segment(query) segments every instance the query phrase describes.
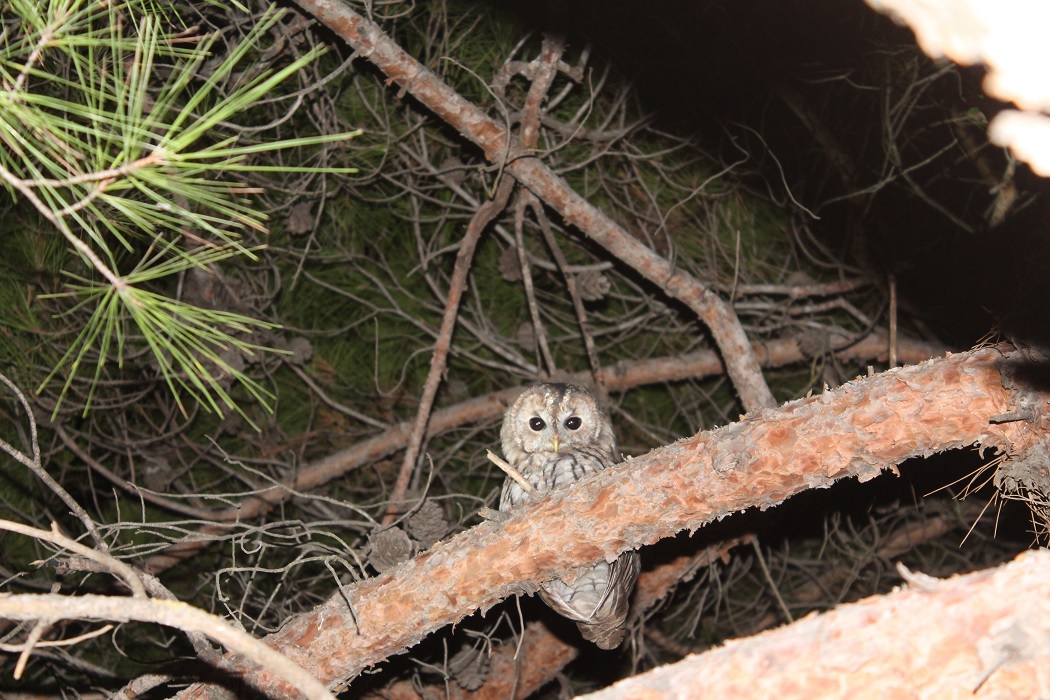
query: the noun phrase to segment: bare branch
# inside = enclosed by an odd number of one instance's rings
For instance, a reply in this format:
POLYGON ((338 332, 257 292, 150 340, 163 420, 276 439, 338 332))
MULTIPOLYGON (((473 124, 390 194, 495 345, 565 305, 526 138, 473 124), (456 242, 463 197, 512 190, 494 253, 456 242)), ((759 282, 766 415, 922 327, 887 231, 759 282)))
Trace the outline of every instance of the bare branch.
POLYGON ((352 10, 347 4, 330 0, 298 0, 297 4, 343 38, 349 45, 379 68, 395 83, 484 150, 487 159, 501 166, 571 224, 666 293, 687 305, 710 329, 725 361, 727 370, 747 411, 773 407, 776 403, 767 385, 742 327, 732 310, 708 287, 647 247, 577 193, 543 163, 517 138, 507 132, 504 127, 454 91, 436 75, 409 55, 377 26, 352 10))
MULTIPOLYGON (((287 482, 251 496, 238 505, 212 515, 213 523, 205 526, 193 536, 146 561, 145 570, 155 574, 177 564, 209 544, 211 536, 225 534, 233 523, 254 519, 296 494, 316 488, 348 472, 381 459, 405 447, 412 429, 412 423, 402 422, 384 432, 301 468, 287 482)), ((604 368, 603 376, 610 391, 615 392, 642 385, 718 375, 724 373, 724 366, 718 355, 710 350, 680 356, 621 362, 604 368)), ((433 436, 469 423, 497 419, 521 390, 515 387, 469 400, 433 413, 429 422, 428 435, 433 436)), ((765 367, 776 367, 802 361, 806 358, 793 339, 781 339, 753 345, 753 351, 765 367)), ((873 334, 851 343, 840 351, 842 357, 867 359, 886 356, 886 339, 883 335, 873 334)), ((919 342, 902 342, 898 350, 901 362, 919 362, 944 352, 942 348, 919 342)), ((585 382, 591 376, 589 372, 566 376, 565 381, 585 382)))
POLYGON ((91 594, 75 596, 21 594, 0 596, 0 618, 13 620, 72 619, 154 622, 179 629, 200 632, 221 643, 231 651, 267 669, 265 674, 251 673, 244 679, 273 698, 278 687, 283 696, 299 698, 303 695, 314 700, 335 700, 327 688, 308 672, 285 656, 219 617, 177 601, 95 595, 91 594), (260 680, 265 675, 265 684, 260 680))
POLYGON ((96 524, 86 511, 47 471, 41 462, 37 423, 30 404, 22 391, 6 375, 0 374, 0 381, 8 387, 17 397, 26 415, 30 425, 30 439, 32 456, 27 455, 0 439, 0 448, 27 467, 53 492, 62 500, 74 515, 78 518, 95 541, 98 548, 103 552, 107 551, 108 547, 96 524))
POLYGON ((487 459, 498 467, 522 487, 526 493, 533 493, 534 487, 521 474, 518 470, 490 450, 486 450, 486 455, 487 459))
POLYGON ((395 519, 400 502, 404 499, 417 459, 438 387, 444 375, 462 295, 478 241, 482 233, 492 220, 505 208, 514 188, 513 180, 503 178, 492 200, 481 206, 471 221, 461 242, 449 290, 440 332, 434 347, 429 374, 425 383, 413 428, 384 521, 384 525, 389 525, 395 519))
POLYGON ((7 520, 0 520, 0 530, 5 530, 17 533, 55 544, 99 564, 112 573, 122 579, 132 592, 135 597, 146 598, 146 591, 136 572, 131 567, 105 552, 96 550, 81 544, 64 535, 60 532, 56 523, 52 523, 52 528, 49 532, 7 520))
MULTIPOLYGON (((909 458, 977 443, 986 449, 1022 451, 1046 430, 1045 424, 991 424, 988 419, 1007 410, 1014 397, 1004 386, 1000 366, 1025 365, 1022 355, 991 347, 859 379, 840 388, 716 430, 700 434, 612 467, 527 507, 502 525, 487 522, 444 542, 387 573, 347 588, 314 611, 294 619, 269 641, 328 681, 347 681, 365 669, 419 641, 431 631, 485 608, 531 583, 546 581, 575 566, 624 552, 749 507, 770 507, 797 493, 851 476, 865 481, 909 458)), ((203 697, 204 686, 196 686, 179 697, 203 697)), ((1025 386, 1043 406, 1050 396, 1025 386)), ((239 673, 238 661, 231 658, 223 667, 239 673)))

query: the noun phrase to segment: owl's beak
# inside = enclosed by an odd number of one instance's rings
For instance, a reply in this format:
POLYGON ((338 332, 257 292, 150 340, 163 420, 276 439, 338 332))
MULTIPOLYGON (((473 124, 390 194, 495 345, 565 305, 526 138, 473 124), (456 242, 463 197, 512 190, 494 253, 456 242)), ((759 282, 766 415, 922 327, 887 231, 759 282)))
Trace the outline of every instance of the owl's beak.
POLYGON ((558 452, 559 446, 559 437, 555 435, 551 440, 552 452, 558 452))

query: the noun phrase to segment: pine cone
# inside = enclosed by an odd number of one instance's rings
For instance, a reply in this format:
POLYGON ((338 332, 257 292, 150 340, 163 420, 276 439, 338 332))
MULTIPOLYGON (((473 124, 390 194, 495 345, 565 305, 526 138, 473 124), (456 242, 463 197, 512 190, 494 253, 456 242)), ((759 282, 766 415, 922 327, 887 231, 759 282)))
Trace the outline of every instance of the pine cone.
POLYGON ((449 530, 449 525, 439 504, 433 500, 427 499, 422 505, 417 512, 410 516, 407 520, 408 531, 424 548, 428 548, 443 537, 449 530))
POLYGON ((291 207, 285 219, 285 232, 292 236, 299 236, 314 230, 315 226, 314 217, 312 211, 315 202, 307 201, 298 203, 291 207))
POLYGON ((528 322, 523 322, 516 330, 514 336, 514 341, 520 346, 526 349, 531 350, 536 347, 537 337, 532 323, 528 322))
POLYGON ((611 284, 609 278, 601 272, 596 270, 590 270, 576 274, 575 278, 578 291, 581 298, 586 301, 596 301, 604 298, 609 292, 611 288, 611 284))
POLYGON ((517 282, 523 280, 521 265, 517 249, 513 247, 509 247, 502 252, 499 259, 498 269, 503 279, 509 282, 517 282))
POLYGON ((414 547, 408 535, 401 528, 394 527, 373 533, 369 538, 370 552, 368 561, 376 570, 382 573, 393 568, 398 564, 410 558, 414 553, 414 547))

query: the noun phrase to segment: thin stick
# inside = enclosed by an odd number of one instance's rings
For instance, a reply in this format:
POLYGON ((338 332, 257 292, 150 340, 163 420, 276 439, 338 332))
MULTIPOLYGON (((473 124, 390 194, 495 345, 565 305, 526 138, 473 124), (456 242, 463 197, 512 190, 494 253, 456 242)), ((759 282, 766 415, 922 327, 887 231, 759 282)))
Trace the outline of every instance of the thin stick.
MULTIPOLYGON (((45 640, 35 642, 34 646, 40 648, 50 648, 72 646, 84 641, 103 635, 115 628, 114 624, 106 624, 99 628, 73 637, 56 640, 45 640)), ((10 653, 20 652, 23 648, 24 644, 6 644, 0 644, 0 650, 10 653)))
POLYGON ((486 450, 486 455, 489 460, 503 471, 523 488, 528 493, 534 492, 535 488, 522 476, 520 472, 500 457, 490 450, 486 450))
POLYGON ((503 177, 500 182, 494 197, 479 208, 469 223, 457 256, 446 303, 445 311, 431 361, 431 367, 425 384, 411 435, 383 523, 388 526, 397 516, 397 504, 404 499, 414 470, 438 387, 445 373, 460 302, 477 243, 484 229, 504 209, 515 186, 514 179, 503 177))
POLYGON ((895 277, 891 272, 888 279, 889 285, 890 298, 889 317, 889 328, 888 353, 889 357, 888 364, 890 369, 897 367, 897 289, 895 277))
POLYGON ((135 497, 140 498, 152 504, 190 517, 208 522, 214 520, 219 512, 191 506, 165 497, 143 488, 121 477, 97 461, 70 436, 60 424, 53 422, 49 424, 45 422, 46 426, 51 428, 68 449, 72 452, 90 468, 114 484, 135 497))
POLYGON ((41 460, 37 423, 30 404, 22 391, 6 375, 0 374, 0 381, 4 384, 16 395, 26 414, 30 427, 31 457, 13 447, 0 439, 0 448, 27 467, 50 489, 61 499, 70 510, 83 524, 85 528, 95 541, 97 548, 105 553, 109 549, 96 524, 87 512, 45 469, 41 460))
POLYGON ((540 200, 529 192, 524 197, 532 210, 540 227, 547 245, 563 276, 574 307, 580 331, 591 368, 592 375, 599 392, 602 405, 608 404, 608 392, 590 325, 582 300, 578 292, 574 275, 568 268, 568 262, 558 243, 540 200))
MULTIPOLYGON (((68 596, 49 594, 13 594, 0 597, 0 618, 14 620, 66 619, 132 621, 152 622, 187 631, 191 630, 200 632, 220 643, 230 651, 254 662, 264 669, 281 678, 311 700, 336 700, 325 686, 300 665, 276 649, 219 617, 178 601, 87 594, 79 596, 68 596)), ((246 677, 245 682, 251 684, 252 678, 246 677)))
POLYGON ((542 367, 546 365, 546 372, 541 371, 540 378, 544 379, 557 370, 547 341, 546 334, 535 297, 533 283, 527 250, 525 248, 523 235, 525 203, 524 199, 519 199, 515 208, 515 238, 524 288, 535 335, 536 344, 542 358, 542 363, 536 363, 542 367))
POLYGON ((69 538, 60 531, 57 523, 52 523, 50 531, 31 527, 21 523, 0 519, 0 530, 13 532, 57 545, 87 559, 94 561, 107 571, 123 580, 135 597, 146 599, 147 595, 143 584, 134 569, 127 564, 117 559, 107 552, 98 551, 69 538))
POLYGON ((779 606, 786 617, 789 624, 795 621, 786 602, 781 595, 777 586, 772 577, 762 552, 757 538, 753 538, 751 542, 761 569, 779 606))
MULTIPOLYGON (((542 105, 558 72, 559 63, 564 52, 564 41, 546 36, 542 42, 540 55, 518 72, 532 80, 524 105, 520 130, 523 147, 534 152, 538 147, 542 105)), ((533 197, 529 193, 519 200, 515 215, 515 236, 524 284, 537 343, 549 373, 553 374, 557 370, 547 342, 546 335, 535 299, 527 250, 523 242, 524 212, 525 206, 533 197)))

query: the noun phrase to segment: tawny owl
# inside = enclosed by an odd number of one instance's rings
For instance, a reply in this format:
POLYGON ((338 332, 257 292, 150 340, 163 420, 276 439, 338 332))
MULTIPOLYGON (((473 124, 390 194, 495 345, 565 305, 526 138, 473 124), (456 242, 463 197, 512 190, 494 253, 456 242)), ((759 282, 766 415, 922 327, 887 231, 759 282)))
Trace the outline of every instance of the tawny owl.
MULTIPOLYGON (((506 413, 501 430, 502 451, 506 460, 540 493, 575 481, 590 473, 600 471, 619 460, 612 426, 591 394, 581 387, 563 384, 541 384, 526 389, 506 413)), ((602 561, 581 569, 571 584, 557 579, 541 585, 540 596, 556 612, 577 622, 583 637, 608 650, 619 646, 625 635, 629 602, 640 567, 638 553, 632 551, 621 554, 613 563, 602 561)), ((500 510, 507 510, 526 499, 526 491, 508 476, 501 491, 500 510)))

